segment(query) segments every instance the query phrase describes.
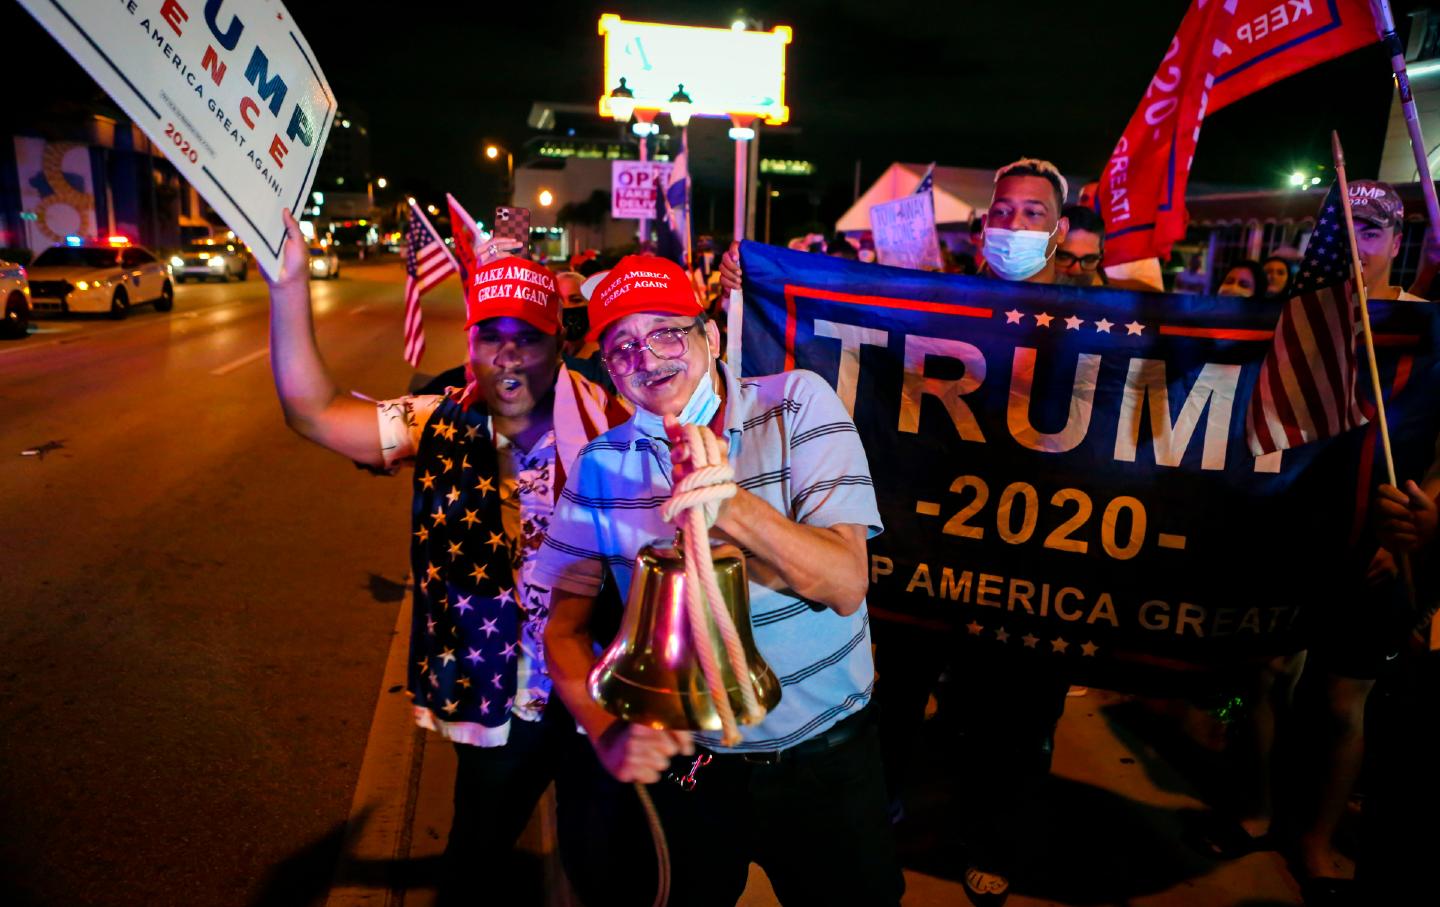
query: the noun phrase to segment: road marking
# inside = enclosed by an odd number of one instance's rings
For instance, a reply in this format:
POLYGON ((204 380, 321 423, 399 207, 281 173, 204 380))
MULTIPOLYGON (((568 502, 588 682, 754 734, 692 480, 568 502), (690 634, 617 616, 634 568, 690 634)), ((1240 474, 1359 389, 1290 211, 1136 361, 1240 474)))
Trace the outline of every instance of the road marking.
POLYGON ((249 300, 220 301, 205 305, 198 309, 175 313, 164 318, 165 313, 157 313, 160 317, 143 317, 120 325, 100 326, 86 332, 84 322, 70 322, 64 327, 53 327, 49 325, 36 328, 35 337, 47 334, 60 334, 58 338, 38 341, 33 337, 16 345, 0 348, 0 355, 63 345, 148 327, 167 325, 177 319, 194 319, 206 314, 228 308, 248 304, 249 300))
POLYGON ((940 513, 940 505, 934 502, 918 501, 916 505, 916 513, 921 515, 930 516, 938 516, 940 513))
POLYGON ((1157 543, 1160 547, 1165 548, 1179 550, 1185 550, 1187 541, 1184 535, 1164 533, 1158 533, 1157 543))
POLYGON ((224 376, 244 366, 261 358, 268 356, 269 348, 263 348, 210 371, 210 375, 218 377, 224 376))

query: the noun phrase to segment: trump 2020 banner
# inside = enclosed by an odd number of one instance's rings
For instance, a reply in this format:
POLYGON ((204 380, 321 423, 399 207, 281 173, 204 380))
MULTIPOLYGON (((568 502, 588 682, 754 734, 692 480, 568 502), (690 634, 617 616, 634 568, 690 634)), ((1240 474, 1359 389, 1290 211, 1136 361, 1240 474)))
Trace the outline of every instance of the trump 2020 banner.
POLYGON ((19 0, 22 4, 110 95, 250 249, 266 274, 275 275, 285 235, 280 209, 303 210, 336 109, 336 101, 308 45, 283 4, 275 0, 19 0))
MULTIPOLYGON (((1195 666, 1293 650, 1349 596, 1363 593, 1365 568, 1376 548, 1365 511, 1379 477, 1374 428, 1256 459, 1245 445, 1244 416, 1281 307, 1268 301, 1042 286, 888 268, 748 243, 741 247, 745 284, 739 353, 745 376, 805 367, 828 379, 851 411, 866 448, 885 529, 871 541, 870 607, 874 616, 950 627, 964 639, 1068 661, 1078 670, 1103 662, 1195 666)), ((1440 415, 1433 306, 1375 303, 1372 310, 1399 474, 1419 479, 1432 461, 1440 415)))

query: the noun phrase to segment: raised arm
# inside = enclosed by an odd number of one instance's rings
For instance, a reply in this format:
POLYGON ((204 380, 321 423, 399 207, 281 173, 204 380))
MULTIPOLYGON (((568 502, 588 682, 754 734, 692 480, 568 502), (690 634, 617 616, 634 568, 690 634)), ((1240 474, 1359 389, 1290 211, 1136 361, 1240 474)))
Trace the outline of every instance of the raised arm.
POLYGON ((279 275, 269 284, 271 301, 270 344, 273 376, 287 424, 301 436, 355 461, 375 467, 384 466, 375 406, 342 393, 331 378, 316 346, 309 290, 309 267, 307 242, 288 208, 283 213, 287 234, 279 275))

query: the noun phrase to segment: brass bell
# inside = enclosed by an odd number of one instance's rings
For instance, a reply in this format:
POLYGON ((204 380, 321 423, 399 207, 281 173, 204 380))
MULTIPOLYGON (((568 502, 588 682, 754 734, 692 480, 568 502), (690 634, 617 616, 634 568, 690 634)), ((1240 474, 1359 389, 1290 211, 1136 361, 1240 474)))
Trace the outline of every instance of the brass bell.
MULTIPOLYGON (((664 729, 720 731, 722 727, 695 652, 687 611, 683 553, 671 542, 654 542, 638 553, 619 634, 591 671, 587 683, 592 698, 609 712, 627 721, 664 729)), ((752 633, 744 557, 737 547, 727 544, 712 544, 711 550, 718 585, 741 640, 756 696, 764 713, 774 708, 781 698, 780 682, 755 647, 752 633)), ((726 658, 720 659, 725 689, 738 720, 746 724, 738 681, 726 658)), ((712 618, 707 614, 711 638, 719 647, 719 635, 712 618)))

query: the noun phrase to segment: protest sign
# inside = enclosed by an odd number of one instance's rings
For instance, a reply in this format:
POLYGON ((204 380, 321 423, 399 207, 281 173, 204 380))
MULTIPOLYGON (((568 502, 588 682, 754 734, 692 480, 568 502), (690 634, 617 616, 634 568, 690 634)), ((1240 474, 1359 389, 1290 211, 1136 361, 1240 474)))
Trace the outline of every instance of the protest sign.
POLYGON ((651 219, 655 217, 657 189, 667 184, 672 165, 670 162, 617 160, 612 162, 612 217, 616 219, 651 219))
POLYGON ((303 210, 336 109, 336 102, 314 56, 284 5, 278 2, 201 2, 197 0, 117 0, 101 4, 76 0, 20 0, 23 5, 116 101, 254 254, 259 265, 271 276, 276 272, 285 235, 280 209, 303 210))
MULTIPOLYGON (((1365 429, 1262 458, 1249 454, 1244 433, 1246 408, 1279 313, 1278 302, 1045 286, 878 267, 746 243, 741 252, 745 281, 741 360, 744 376, 805 367, 829 380, 852 412, 866 449, 885 529, 870 541, 870 607, 875 616, 948 625, 966 640, 1056 660, 1080 670, 1105 663, 1123 673, 1138 661, 1210 665, 1297 649, 1327 610, 1357 591, 1375 545, 1361 506, 1373 487, 1374 436, 1365 429)), ((1432 305, 1371 303, 1399 474, 1419 478, 1430 464, 1440 423, 1440 370, 1432 305)))
POLYGON ((940 269, 942 265, 934 219, 933 196, 929 191, 871 206, 870 218, 878 262, 898 267, 940 269))

